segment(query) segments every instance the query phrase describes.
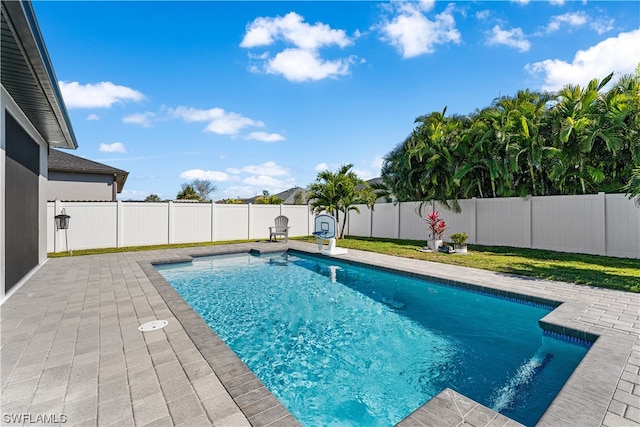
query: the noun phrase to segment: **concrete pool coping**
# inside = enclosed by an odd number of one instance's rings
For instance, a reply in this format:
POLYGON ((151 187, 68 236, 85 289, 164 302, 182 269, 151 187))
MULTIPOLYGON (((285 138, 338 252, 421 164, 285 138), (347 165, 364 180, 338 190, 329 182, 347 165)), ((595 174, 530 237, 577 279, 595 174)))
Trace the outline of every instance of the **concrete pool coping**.
MULTIPOLYGON (((208 327, 164 281, 152 263, 187 261, 189 257, 248 251, 277 252, 292 249, 314 254, 318 252, 313 244, 291 241, 287 243, 260 243, 103 255, 50 260, 2 305, 2 424, 6 414, 64 412, 72 425, 295 425, 299 424, 208 327), (142 334, 128 330, 155 318, 171 320, 166 330, 142 334), (76 381, 76 371, 87 375, 83 383, 76 381), (64 387, 50 382, 64 377, 64 387), (97 338, 85 334, 89 330, 99 331, 97 338), (118 329, 112 335, 108 326, 118 329)), ((563 304, 543 319, 545 327, 587 338, 599 337, 537 425, 597 426, 640 425, 640 347, 638 340, 640 325, 640 295, 624 292, 521 277, 358 251, 350 251, 340 259, 457 283, 461 281, 507 295, 522 295, 563 304)), ((462 421, 472 425, 516 425, 511 421, 451 391, 445 390, 403 421, 402 425, 459 425, 462 421)))

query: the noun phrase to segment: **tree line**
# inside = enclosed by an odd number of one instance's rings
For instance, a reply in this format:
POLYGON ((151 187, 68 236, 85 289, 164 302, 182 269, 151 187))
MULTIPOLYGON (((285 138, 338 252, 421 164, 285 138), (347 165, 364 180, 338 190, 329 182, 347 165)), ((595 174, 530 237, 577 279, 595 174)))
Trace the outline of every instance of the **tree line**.
POLYGON ((640 64, 634 74, 625 75, 612 82, 613 73, 600 80, 594 79, 585 87, 571 84, 556 92, 518 91, 516 95, 496 98, 491 105, 466 116, 446 114, 446 109, 421 116, 415 120, 416 127, 408 137, 385 156, 382 172, 383 181, 399 201, 439 201, 459 211, 458 199, 473 198, 587 194, 601 192, 628 192, 631 196, 640 194, 640 64))

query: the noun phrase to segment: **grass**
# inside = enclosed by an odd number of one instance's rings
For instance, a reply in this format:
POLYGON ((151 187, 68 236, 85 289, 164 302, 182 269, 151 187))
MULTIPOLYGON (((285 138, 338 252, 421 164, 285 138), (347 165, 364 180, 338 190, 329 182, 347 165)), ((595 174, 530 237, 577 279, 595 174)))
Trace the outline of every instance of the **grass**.
MULTIPOLYGON (((416 250, 424 246, 425 241, 352 237, 348 237, 339 241, 340 247, 367 251, 403 257, 483 269, 505 273, 614 289, 640 293, 640 261, 635 259, 607 257, 594 255, 563 253, 544 250, 494 246, 468 245, 469 253, 465 255, 420 252, 416 250)), ((256 240, 235 240, 237 241, 210 242, 83 250, 73 251, 73 256, 110 253, 221 245, 233 243, 253 242, 256 240)), ((309 236, 292 239, 315 243, 315 237, 309 236)), ((70 256, 67 252, 47 254, 50 258, 70 256)))
MULTIPOLYGON (((535 249, 493 246, 468 245, 469 254, 465 255, 458 255, 439 253, 425 253, 417 250, 425 245, 425 241, 352 237, 347 237, 339 241, 338 246, 408 258, 418 259, 454 265, 477 268, 511 274, 547 279, 640 293, 640 260, 592 255, 566 253, 535 249)), ((315 238, 296 239, 315 243, 315 238)))
MULTIPOLYGON (((153 250, 170 249, 222 245, 236 243, 256 242, 254 238, 250 240, 218 241, 214 242, 185 243, 179 244, 152 245, 146 246, 137 246, 113 248, 86 249, 84 250, 73 250, 72 253, 73 256, 89 255, 113 253, 128 252, 132 252, 153 250)), ((48 258, 55 258, 66 257, 71 255, 69 252, 58 252, 56 253, 48 253, 48 258)))

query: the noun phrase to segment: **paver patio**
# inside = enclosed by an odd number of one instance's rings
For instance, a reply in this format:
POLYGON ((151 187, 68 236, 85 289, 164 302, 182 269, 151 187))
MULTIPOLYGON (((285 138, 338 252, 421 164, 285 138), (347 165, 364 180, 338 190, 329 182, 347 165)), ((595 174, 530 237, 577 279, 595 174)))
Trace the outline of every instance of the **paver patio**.
MULTIPOLYGON (((256 249, 262 251, 293 249, 317 253, 317 246, 289 240, 288 244, 259 242, 244 244, 50 259, 1 306, 0 368, 2 425, 29 425, 36 421, 51 421, 67 425, 138 425, 231 426, 262 425, 286 426, 299 424, 151 267, 151 262, 185 260, 192 256, 256 249), (157 319, 169 320, 168 327, 145 334, 136 330, 140 324, 157 319)), ((640 295, 624 292, 513 276, 485 271, 351 250, 343 259, 416 274, 425 274, 446 282, 465 282, 487 290, 565 303, 542 320, 546 328, 585 339, 600 336, 538 424, 546 426, 640 426, 640 295)), ((448 389, 401 422, 405 425, 513 425, 517 424, 448 389)))

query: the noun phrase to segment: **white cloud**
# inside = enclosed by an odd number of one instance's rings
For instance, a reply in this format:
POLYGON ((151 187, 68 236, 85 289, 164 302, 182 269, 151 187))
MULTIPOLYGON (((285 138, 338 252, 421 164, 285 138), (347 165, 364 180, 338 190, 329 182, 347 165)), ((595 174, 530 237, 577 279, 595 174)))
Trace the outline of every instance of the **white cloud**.
POLYGON ((564 5, 565 1, 566 0, 550 0, 550 4, 556 6, 560 6, 564 5))
POLYGON ((258 192, 254 187, 248 186, 232 186, 222 189, 219 193, 221 194, 220 198, 246 198, 255 196, 261 194, 261 190, 258 192))
POLYGON ((491 34, 487 41, 487 45, 504 45, 518 49, 521 52, 527 52, 531 46, 530 42, 526 39, 521 29, 519 28, 513 28, 509 30, 502 30, 499 25, 495 25, 492 30, 491 34))
POLYGON ((477 11, 475 15, 476 19, 480 20, 484 20, 488 19, 491 15, 491 12, 488 10, 484 10, 480 11, 477 11))
POLYGON ((130 101, 134 101, 138 102, 144 100, 144 95, 140 92, 131 88, 114 84, 110 82, 104 82, 82 85, 78 82, 68 82, 60 81, 59 86, 63 96, 66 105, 68 109, 79 108, 110 108, 114 103, 130 101))
POLYGON ((94 113, 90 114, 86 117, 87 122, 88 121, 96 121, 100 120, 99 116, 96 114, 92 114, 94 113))
POLYGON ((431 2, 417 4, 406 2, 398 5, 398 14, 389 21, 382 24, 380 28, 383 35, 383 40, 388 42, 398 50, 405 59, 428 53, 434 53, 436 45, 451 43, 459 44, 461 40, 461 34, 455 27, 455 20, 453 16, 453 5, 449 6, 432 20, 428 19, 423 13, 425 11, 424 6, 434 6, 431 2))
POLYGON ((124 144, 120 142, 115 142, 111 144, 100 143, 99 150, 100 152, 113 153, 115 152, 120 153, 126 153, 126 148, 124 144))
POLYGON ((270 133, 259 131, 257 132, 252 132, 247 135, 244 139, 251 140, 256 140, 264 142, 272 142, 283 141, 287 139, 283 136, 276 133, 270 133))
POLYGON ((590 22, 589 26, 595 31, 599 34, 603 34, 606 32, 611 31, 614 27, 614 19, 602 17, 590 22))
POLYGON ((144 127, 151 127, 151 120, 155 117, 155 113, 147 111, 143 113, 135 113, 125 117, 121 120, 125 123, 136 124, 140 125, 144 127))
POLYGON ((262 189, 266 189, 271 193, 283 191, 294 186, 295 186, 295 179, 291 178, 283 179, 277 179, 270 176, 262 175, 258 175, 256 176, 250 176, 242 180, 242 182, 251 186, 262 189))
POLYGON ((553 32, 559 30, 562 26, 577 27, 585 25, 588 21, 588 16, 583 12, 578 11, 573 13, 569 12, 561 15, 553 16, 547 27, 547 32, 553 32))
POLYGON ((603 34, 614 29, 614 19, 603 16, 600 16, 594 19, 588 16, 586 13, 580 11, 578 12, 570 12, 552 17, 546 29, 547 33, 558 31, 564 27, 575 28, 587 25, 599 34, 603 34))
POLYGON ((526 5, 531 1, 529 0, 511 0, 512 3, 516 3, 522 5, 526 5))
POLYGON ((351 170, 358 176, 358 178, 365 180, 368 180, 379 176, 379 174, 377 174, 369 170, 359 169, 355 168, 351 170))
POLYGON ((261 194, 263 190, 267 190, 271 194, 275 194, 295 186, 296 182, 288 169, 272 161, 268 161, 261 164, 255 165, 249 165, 237 168, 227 168, 226 171, 230 176, 230 180, 241 182, 246 185, 232 186, 223 191, 225 197, 250 197, 261 194))
POLYGON ((262 72, 281 75, 290 81, 301 82, 311 80, 316 80, 348 74, 350 66, 354 61, 353 57, 328 60, 321 57, 319 53, 320 48, 334 45, 344 48, 354 43, 342 29, 333 29, 329 26, 320 22, 311 25, 305 22, 303 17, 293 11, 282 17, 261 17, 257 18, 247 26, 247 31, 240 45, 245 48, 255 48, 269 46, 279 41, 293 46, 280 51, 273 56, 266 52, 259 54, 249 53, 249 58, 256 63, 249 65, 249 71, 255 73, 262 72))
POLYGON ((258 175, 256 176, 251 176, 246 178, 242 181, 246 186, 247 191, 244 197, 248 197, 259 194, 262 194, 263 190, 267 190, 271 194, 276 194, 296 186, 297 185, 295 179, 291 177, 281 179, 277 179, 270 176, 258 175))
POLYGON ((420 0, 418 3, 419 9, 425 12, 431 11, 434 8, 435 4, 435 0, 420 0))
POLYGON ((328 169, 329 169, 329 165, 326 163, 321 163, 317 165, 314 168, 315 171, 320 172, 324 171, 328 169))
POLYGON ((271 45, 277 40, 282 40, 303 49, 314 50, 324 46, 337 45, 343 48, 353 43, 346 34, 344 30, 333 29, 329 26, 319 22, 313 25, 303 22, 304 18, 293 11, 282 17, 279 16, 274 18, 266 17, 261 17, 257 18, 247 26, 247 31, 240 45, 245 48, 251 48, 271 45))
POLYGON ((230 186, 222 191, 222 198, 247 198, 262 194, 263 190, 267 190, 271 194, 276 194, 296 186, 296 182, 294 178, 289 177, 282 179, 278 179, 268 176, 262 176, 258 175, 248 177, 242 180, 243 185, 230 186))
POLYGON ((118 200, 144 200, 150 193, 143 191, 137 190, 123 189, 123 191, 117 195, 118 200))
POLYGON ((320 80, 328 77, 332 77, 349 74, 349 66, 352 61, 350 58, 344 58, 331 61, 322 59, 317 51, 301 49, 286 49, 280 52, 266 62, 264 69, 268 74, 280 74, 290 81, 301 82, 311 80, 320 80))
POLYGON ((379 171, 382 167, 384 162, 384 160, 383 156, 379 155, 372 160, 371 165, 371 166, 379 171))
POLYGON ((276 176, 284 176, 289 174, 289 171, 285 168, 276 164, 276 163, 272 161, 268 161, 258 165, 251 165, 243 167, 240 171, 255 175, 276 176))
POLYGON ((181 178, 190 181, 197 179, 208 180, 215 182, 223 182, 231 180, 227 173, 219 171, 211 171, 199 169, 192 169, 182 172, 179 176, 181 178))
POLYGON ((205 110, 182 106, 174 109, 168 109, 169 114, 175 118, 180 118, 187 122, 209 122, 204 131, 222 135, 237 135, 243 128, 250 127, 265 127, 263 122, 254 120, 233 112, 227 112, 223 109, 219 108, 214 108, 205 110))
POLYGON ((544 80, 542 89, 551 91, 560 89, 567 84, 577 84, 584 85, 594 78, 601 78, 614 71, 618 73, 632 73, 640 60, 640 52, 638 48, 640 44, 640 29, 625 33, 621 33, 616 37, 609 38, 585 50, 581 50, 576 53, 571 63, 557 59, 550 59, 526 65, 525 69, 535 75, 541 75, 544 80))

